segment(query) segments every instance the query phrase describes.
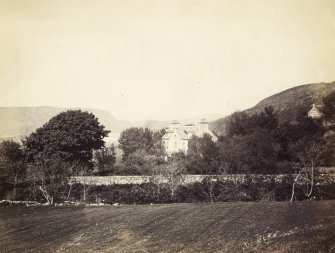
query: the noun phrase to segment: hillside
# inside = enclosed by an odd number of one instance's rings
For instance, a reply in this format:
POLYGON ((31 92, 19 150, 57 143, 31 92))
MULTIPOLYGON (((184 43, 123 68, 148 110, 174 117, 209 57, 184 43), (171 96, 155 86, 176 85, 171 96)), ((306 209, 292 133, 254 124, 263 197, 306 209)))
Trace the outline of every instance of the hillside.
MULTIPOLYGON (((273 106, 278 112, 280 121, 294 121, 301 112, 310 110, 312 103, 319 104, 324 96, 335 90, 335 82, 330 83, 322 83, 302 85, 284 91, 264 99, 251 108, 244 111, 251 114, 261 111, 267 106, 273 106)), ((0 139, 6 139, 10 138, 18 140, 28 135, 44 124, 52 117, 63 111, 68 110, 72 108, 64 108, 41 106, 43 107, 0 107, 0 139)), ((116 118, 108 111, 89 108, 80 108, 83 110, 91 112, 99 118, 99 120, 111 133, 106 140, 109 143, 116 142, 120 133, 127 128, 132 127, 147 127, 151 129, 160 129, 169 125, 170 121, 159 121, 151 120, 137 121, 133 122, 120 120, 116 118)), ((203 118, 211 121, 209 127, 213 131, 218 135, 225 135, 226 122, 230 116, 221 118, 220 114, 209 114, 192 118, 179 120, 182 123, 194 123, 203 118)))
MULTIPOLYGON (((71 108, 43 107, 0 107, 0 117, 1 121, 0 130, 0 139, 4 139, 11 138, 18 140, 28 135, 44 124, 49 121, 49 119, 63 111, 69 110, 71 108)), ((101 110, 93 109, 87 109, 83 108, 82 110, 92 112, 106 128, 112 131, 107 141, 113 139, 115 135, 130 125, 130 122, 124 121, 119 120, 114 117, 110 112, 101 110)))
MULTIPOLYGON (((63 111, 66 111, 74 108, 63 108, 43 106, 41 107, 0 107, 0 139, 9 139, 20 140, 31 133, 44 124, 49 121, 49 119, 63 111)), ((160 129, 166 127, 170 124, 170 121, 164 121, 146 120, 133 122, 120 120, 116 118, 108 111, 89 108, 80 108, 81 110, 93 113, 106 128, 111 131, 108 138, 106 138, 106 143, 113 143, 117 142, 120 133, 124 130, 130 127, 146 127, 152 129, 160 129)), ((208 114, 193 118, 181 120, 181 123, 191 123, 199 121, 202 118, 209 120, 219 119, 223 115, 213 114, 208 114)))
MULTIPOLYGON (((249 114, 253 114, 262 111, 265 107, 269 106, 273 106, 278 112, 280 122, 291 122, 296 120, 297 116, 303 112, 308 112, 311 108, 313 103, 317 105, 321 104, 322 98, 330 93, 335 90, 335 82, 330 83, 324 83, 308 84, 295 87, 281 92, 277 94, 271 96, 261 101, 253 107, 244 111, 249 114)), ((210 129, 220 136, 225 135, 225 129, 229 116, 212 122, 210 124, 210 129)))

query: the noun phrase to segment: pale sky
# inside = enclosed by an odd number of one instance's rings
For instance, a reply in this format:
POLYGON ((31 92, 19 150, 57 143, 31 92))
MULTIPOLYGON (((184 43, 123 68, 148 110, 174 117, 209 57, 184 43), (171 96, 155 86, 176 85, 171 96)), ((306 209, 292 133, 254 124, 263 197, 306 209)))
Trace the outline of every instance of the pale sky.
POLYGON ((234 111, 249 108, 265 97, 297 85, 318 82, 335 81, 335 0, 278 0, 241 1, 205 0, 198 1, 186 0, 122 0, 116 1, 52 0, 0 0, 0 106, 33 106, 88 107, 108 110, 118 118, 127 120, 187 118, 208 113, 230 114, 234 111))

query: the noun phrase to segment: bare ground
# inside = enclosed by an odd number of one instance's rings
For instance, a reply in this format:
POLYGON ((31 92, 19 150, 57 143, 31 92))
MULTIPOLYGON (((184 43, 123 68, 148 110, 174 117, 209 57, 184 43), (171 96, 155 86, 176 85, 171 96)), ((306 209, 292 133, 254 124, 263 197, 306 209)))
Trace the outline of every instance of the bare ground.
POLYGON ((0 207, 0 252, 335 252, 335 201, 316 201, 314 202, 297 202, 293 203, 281 202, 235 203, 150 205, 81 207, 0 207))

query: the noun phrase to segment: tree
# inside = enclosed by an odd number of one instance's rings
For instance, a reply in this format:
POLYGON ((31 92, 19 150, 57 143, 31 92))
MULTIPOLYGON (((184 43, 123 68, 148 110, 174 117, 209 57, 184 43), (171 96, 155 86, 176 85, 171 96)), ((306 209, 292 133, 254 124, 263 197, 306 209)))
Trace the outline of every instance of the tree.
POLYGON ((245 135, 252 134, 252 132, 259 128, 267 131, 271 131, 278 126, 278 117, 277 113, 272 106, 269 106, 264 108, 261 112, 249 115, 245 112, 234 112, 229 118, 227 124, 227 136, 241 135, 245 135))
POLYGON ((164 128, 158 131, 154 132, 152 137, 153 141, 153 146, 150 153, 158 157, 162 157, 164 156, 166 152, 165 153, 165 148, 162 141, 162 137, 166 134, 166 130, 164 128))
POLYGON ((152 174, 155 167, 163 163, 164 163, 164 161, 162 157, 158 157, 147 153, 144 149, 139 149, 132 153, 131 153, 125 161, 123 161, 121 171, 119 171, 123 174, 142 175, 150 175, 152 174))
POLYGON ((62 195, 65 195, 66 189, 68 185, 68 181, 69 177, 73 175, 75 170, 77 169, 78 164, 64 161, 61 157, 54 156, 50 157, 45 155, 42 155, 29 164, 27 176, 29 181, 33 183, 34 187, 36 187, 43 195, 48 205, 53 206, 56 200, 60 199, 62 195))
POLYGON ((121 133, 119 140, 119 147, 122 149, 123 153, 123 160, 126 160, 129 156, 129 155, 133 153, 137 150, 142 149, 149 153, 152 148, 154 145, 152 133, 148 128, 142 129, 144 128, 139 128, 133 127, 125 130, 121 133))
POLYGON ((256 173, 267 174, 275 172, 275 161, 277 157, 277 149, 278 149, 274 143, 273 139, 269 132, 263 129, 256 129, 252 134, 223 138, 219 144, 219 154, 220 170, 227 173, 256 173))
POLYGON ((293 201, 295 193, 295 187, 296 183, 300 180, 305 184, 305 188, 304 193, 306 198, 310 198, 313 192, 314 186, 314 181, 315 167, 318 165, 321 153, 320 144, 315 140, 309 140, 305 138, 291 146, 292 152, 296 153, 295 158, 295 166, 294 166, 297 170, 297 172, 293 182, 291 196, 290 201, 293 201))
POLYGON ((321 112, 322 112, 326 120, 333 124, 335 123, 335 90, 328 95, 323 98, 323 104, 321 108, 321 112))
POLYGON ((266 129, 270 131, 278 127, 278 118, 277 113, 272 106, 266 106, 263 111, 257 114, 254 114, 255 126, 264 129, 266 129))
POLYGON ((26 167, 24 154, 22 148, 20 144, 14 141, 10 140, 5 140, 0 143, 0 167, 2 172, 8 176, 9 182, 13 184, 13 193, 12 197, 15 201, 16 197, 16 189, 20 179, 24 177, 26 171, 26 167))
POLYGON ((93 160, 94 168, 98 170, 101 173, 105 172, 103 171, 111 170, 115 164, 116 160, 116 155, 114 145, 109 146, 111 147, 101 148, 100 150, 96 150, 93 155, 93 160))
POLYGON ((248 115, 244 112, 237 111, 230 115, 229 119, 228 117, 227 128, 227 135, 230 136, 239 135, 243 135, 247 133, 247 129, 249 124, 249 119, 248 115))
POLYGON ((110 131, 104 130, 104 126, 100 124, 97 118, 92 113, 84 112, 80 110, 68 110, 70 111, 63 112, 52 118, 44 125, 25 139, 24 145, 28 160, 31 162, 41 157, 57 157, 69 162, 80 162, 84 164, 90 164, 93 154, 93 149, 99 149, 105 145, 103 138, 107 136, 110 131))
POLYGON ((169 187, 171 191, 171 196, 173 197, 178 186, 184 182, 186 170, 182 163, 180 163, 176 161, 170 161, 170 162, 166 164, 162 164, 156 167, 156 171, 153 173, 157 176, 162 176, 165 181, 169 187))
POLYGON ((63 112, 52 118, 44 125, 25 139, 24 146, 29 164, 28 174, 28 178, 42 193, 49 205, 54 205, 56 199, 60 199, 68 184, 69 177, 74 175, 79 168, 84 168, 87 170, 92 170, 92 158, 94 149, 99 149, 104 146, 103 138, 107 136, 109 131, 104 130, 104 126, 99 123, 97 118, 92 114, 87 112, 83 112, 79 110, 69 110, 71 111, 63 112))
POLYGON ((201 137, 193 136, 189 141, 188 145, 187 158, 187 169, 189 173, 193 173, 210 174, 216 173, 216 165, 218 153, 218 148, 215 142, 214 142, 209 134, 205 134, 201 137))

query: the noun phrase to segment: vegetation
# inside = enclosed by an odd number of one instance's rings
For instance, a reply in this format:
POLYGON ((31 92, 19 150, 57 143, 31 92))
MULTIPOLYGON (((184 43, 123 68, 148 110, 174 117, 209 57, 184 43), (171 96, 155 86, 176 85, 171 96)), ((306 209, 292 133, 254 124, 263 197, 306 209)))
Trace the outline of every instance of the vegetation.
POLYGON ((163 155, 164 153, 161 141, 162 136, 165 134, 164 128, 163 130, 157 132, 153 132, 147 128, 137 128, 133 127, 125 130, 121 134, 119 141, 119 146, 123 152, 123 160, 126 160, 130 155, 139 150, 143 150, 145 152, 150 155, 163 155))
MULTIPOLYGON (((36 189, 40 191, 49 205, 54 205, 55 200, 66 199, 66 194, 69 177, 79 173, 86 175, 92 168, 93 149, 101 149, 104 145, 103 138, 107 136, 109 131, 104 130, 104 126, 100 125, 97 118, 92 114, 78 110, 74 110, 61 113, 50 119, 50 121, 26 138, 23 143, 27 168, 27 179, 30 183, 29 185, 30 197, 35 198, 36 189)), ((20 145, 16 143, 3 142, 2 146, 5 151, 1 152, 2 160, 7 161, 7 164, 13 164, 18 160, 22 160, 23 155, 20 145), (13 148, 8 148, 10 143, 13 148)), ((14 165, 9 168, 14 168, 19 167, 14 165)))
MULTIPOLYGON (((25 139, 22 146, 18 143, 11 141, 3 141, 0 145, 0 168, 13 188, 11 196, 15 200, 17 184, 27 183, 28 198, 37 200, 39 191, 49 205, 54 205, 55 201, 62 201, 71 199, 73 192, 72 185, 67 183, 70 177, 76 175, 145 175, 165 179, 164 186, 153 179, 158 191, 163 188, 169 190, 167 201, 197 201, 260 200, 264 190, 267 199, 289 200, 322 197, 318 192, 320 188, 315 180, 316 168, 321 166, 330 167, 335 165, 335 124, 332 117, 335 110, 333 100, 335 91, 323 98, 323 117, 318 119, 309 118, 306 111, 293 122, 280 122, 277 112, 271 107, 265 107, 263 111, 252 114, 241 112, 233 113, 227 123, 226 136, 220 137, 218 142, 213 142, 211 136, 206 134, 201 137, 193 136, 189 141, 187 155, 179 151, 167 159, 162 141, 166 130, 154 131, 144 128, 129 128, 121 133, 119 141, 122 152, 122 160, 117 160, 114 146, 105 148, 103 139, 109 133, 93 114, 78 110, 63 112, 56 116, 25 139), (292 175, 284 186, 291 185, 290 192, 283 198, 277 198, 277 194, 264 187, 255 187, 251 184, 239 184, 231 185, 219 181, 208 180, 200 184, 189 187, 182 186, 185 174, 201 174, 214 176, 222 174, 283 174, 292 175), (257 194, 245 193, 245 186, 258 190, 257 194), (191 189, 201 192, 206 198, 198 198, 191 189), (301 186, 302 182, 304 185, 303 192, 301 186)), ((88 200, 90 195, 90 187, 84 183, 80 199, 88 200)), ((137 190, 146 194, 146 190, 137 187, 137 190)))
POLYGON ((0 170, 2 175, 6 175, 8 177, 9 181, 13 186, 13 191, 11 199, 16 200, 16 188, 18 183, 25 177, 26 169, 25 159, 24 154, 22 148, 20 144, 14 141, 8 140, 7 142, 6 140, 0 143, 0 170))
MULTIPOLYGON (((267 106, 271 105, 277 113, 277 116, 280 124, 287 123, 294 123, 301 113, 309 111, 313 103, 319 105, 322 101, 319 100, 319 98, 323 98, 327 96, 334 91, 335 82, 330 83, 324 83, 310 84, 298 86, 281 92, 267 98, 261 101, 253 107, 244 111, 246 114, 251 115, 256 114, 262 111, 267 106)), ((223 136, 227 134, 227 123, 229 120, 230 116, 212 122, 210 126, 218 136, 223 136)))
POLYGON ((98 174, 103 174, 107 172, 113 171, 114 166, 116 162, 116 156, 114 144, 109 147, 105 147, 95 151, 93 154, 93 162, 94 168, 100 173, 98 174))
POLYGON ((27 137, 24 143, 25 151, 29 162, 39 159, 43 156, 52 157, 59 157, 65 161, 74 162, 79 162, 85 164, 90 164, 93 156, 93 149, 99 149, 105 145, 103 138, 107 136, 110 131, 104 130, 104 126, 100 124, 97 118, 92 114, 87 112, 83 112, 79 110, 71 110, 69 111, 63 112, 52 118, 47 123, 27 137))

